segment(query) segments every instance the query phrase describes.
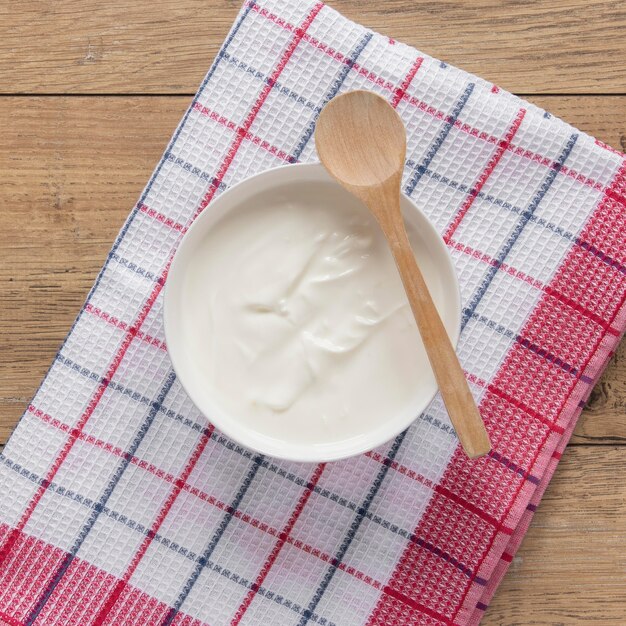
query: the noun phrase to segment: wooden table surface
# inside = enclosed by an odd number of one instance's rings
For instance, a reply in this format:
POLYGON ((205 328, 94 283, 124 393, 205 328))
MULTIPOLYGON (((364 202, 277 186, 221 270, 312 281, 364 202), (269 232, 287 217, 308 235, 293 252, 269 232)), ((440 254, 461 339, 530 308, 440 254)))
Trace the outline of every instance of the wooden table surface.
MULTIPOLYGON (((11 3, 5 0, 0 5, 0 448, 37 386, 85 297, 122 222, 133 205, 230 26, 240 3, 236 0, 108 0, 70 0, 11 3)), ((534 0, 526 3, 507 0, 394 0, 382 1, 331 0, 331 4, 348 16, 513 91, 615 147, 626 151, 626 3, 609 0, 534 0)), ((594 391, 527 536, 485 618, 483 624, 626 624, 626 349, 623 344, 594 391)))

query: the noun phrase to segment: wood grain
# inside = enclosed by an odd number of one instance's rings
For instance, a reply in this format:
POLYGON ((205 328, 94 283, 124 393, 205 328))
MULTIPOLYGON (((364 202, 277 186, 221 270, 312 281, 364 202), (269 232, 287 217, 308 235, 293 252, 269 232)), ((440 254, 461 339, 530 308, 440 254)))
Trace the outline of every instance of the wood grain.
POLYGON ((608 444, 617 443, 626 444, 626 342, 622 341, 600 380, 594 388, 577 424, 571 443, 608 444))
MULTIPOLYGON (((5 93, 194 93, 241 5, 237 0, 160 0, 156 3, 145 0, 102 2, 98 0, 45 1, 20 3, 19 11, 9 2, 0 3, 0 90, 5 93)), ((529 2, 486 0, 426 0, 418 3, 411 0, 364 1, 354 0, 332 0, 328 3, 353 19, 428 53, 519 93, 626 93, 626 3, 609 0, 536 0, 529 2)))
POLYGON ((0 98, 0 120, 5 132, 0 135, 0 325, 0 442, 4 439, 33 393, 86 296, 123 221, 137 199, 190 99, 186 98, 38 98, 0 98))
POLYGON ((623 487, 626 482, 625 448, 616 446, 599 449, 592 446, 570 446, 566 451, 539 507, 529 530, 482 622, 483 626, 578 625, 587 624, 615 626, 626 624, 626 552, 623 547, 626 537, 626 500, 623 487))

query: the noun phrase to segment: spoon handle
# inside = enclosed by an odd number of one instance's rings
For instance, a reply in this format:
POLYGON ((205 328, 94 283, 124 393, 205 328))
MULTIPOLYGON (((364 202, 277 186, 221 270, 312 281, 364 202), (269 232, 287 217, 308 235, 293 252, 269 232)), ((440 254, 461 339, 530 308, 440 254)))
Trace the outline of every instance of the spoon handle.
POLYGON ((395 228, 386 234, 415 318, 444 402, 454 428, 465 451, 470 458, 480 457, 488 453, 491 448, 489 438, 464 374, 463 370, 425 282, 416 260, 403 224, 401 220, 399 226, 396 220, 395 228))

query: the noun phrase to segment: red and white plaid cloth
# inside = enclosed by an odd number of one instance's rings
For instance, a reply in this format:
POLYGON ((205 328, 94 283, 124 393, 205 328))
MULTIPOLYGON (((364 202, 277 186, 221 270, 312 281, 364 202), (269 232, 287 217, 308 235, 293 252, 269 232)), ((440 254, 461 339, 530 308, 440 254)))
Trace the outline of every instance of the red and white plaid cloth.
POLYGON ((624 156, 541 110, 488 83, 351 22, 323 4, 308 1, 262 0, 245 5, 140 199, 117 238, 88 299, 0 459, 0 621, 10 625, 284 625, 477 624, 519 544, 591 388, 626 326, 626 168, 624 156), (276 461, 243 449, 217 432, 189 401, 171 369, 163 341, 162 292, 173 252, 194 217, 230 185, 268 167, 316 159, 312 131, 321 106, 336 94, 354 88, 374 90, 389 99, 406 123, 409 138, 404 187, 440 229, 454 259, 463 293, 463 331, 458 351, 493 442, 492 454, 475 462, 465 459, 439 398, 397 439, 359 458, 316 466, 276 461))

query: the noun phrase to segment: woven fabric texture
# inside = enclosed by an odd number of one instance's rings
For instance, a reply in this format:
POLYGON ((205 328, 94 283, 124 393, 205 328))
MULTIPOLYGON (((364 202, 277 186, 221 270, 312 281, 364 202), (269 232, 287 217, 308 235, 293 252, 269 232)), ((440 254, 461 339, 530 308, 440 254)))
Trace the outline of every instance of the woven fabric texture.
POLYGON ((148 184, 121 231, 73 327, 0 458, 0 620, 11 625, 338 625, 477 624, 520 542, 590 390, 624 331, 626 320, 626 169, 624 156, 534 106, 475 77, 353 23, 320 2, 263 0, 245 5, 148 184), (459 354, 494 445, 491 455, 471 463, 464 457, 439 398, 398 438, 359 458, 316 466, 276 461, 243 449, 214 429, 189 401, 172 371, 164 343, 162 321, 163 289, 174 250, 193 219, 232 184, 269 167, 316 159, 313 131, 321 107, 336 94, 356 88, 373 90, 387 98, 403 118, 409 135, 404 187, 440 230, 453 258, 462 288, 463 314, 459 354))

